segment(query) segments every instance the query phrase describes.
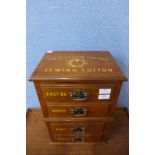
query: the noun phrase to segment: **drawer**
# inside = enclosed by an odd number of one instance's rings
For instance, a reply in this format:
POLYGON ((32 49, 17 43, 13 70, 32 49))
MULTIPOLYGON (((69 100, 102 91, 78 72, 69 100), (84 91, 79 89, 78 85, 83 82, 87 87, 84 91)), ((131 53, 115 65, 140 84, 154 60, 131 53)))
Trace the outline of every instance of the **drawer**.
POLYGON ((114 85, 92 86, 91 85, 85 86, 49 86, 43 86, 45 85, 41 86, 42 90, 42 95, 43 93, 44 100, 49 101, 71 101, 76 102, 83 101, 87 102, 94 101, 107 101, 112 100, 114 95, 115 87, 114 85))
POLYGON ((47 108, 49 117, 55 117, 59 118, 70 117, 79 117, 77 118, 86 117, 103 117, 108 116, 109 109, 110 107, 110 103, 98 104, 100 105, 94 104, 89 105, 79 104, 73 105, 68 103, 67 105, 61 104, 47 104, 47 108))
POLYGON ((81 135, 67 134, 69 135, 65 134, 64 135, 62 134, 63 135, 59 134, 60 135, 55 134, 54 136, 53 134, 54 140, 54 142, 64 143, 68 142, 66 143, 85 143, 89 142, 87 143, 96 142, 100 142, 102 141, 102 137, 104 136, 100 135, 81 135))
POLYGON ((95 133, 102 134, 104 131, 105 125, 106 127, 106 122, 101 122, 100 124, 98 123, 60 123, 62 124, 58 123, 47 123, 47 124, 49 128, 51 133, 58 134, 85 134, 85 133, 87 134, 91 134, 95 133))

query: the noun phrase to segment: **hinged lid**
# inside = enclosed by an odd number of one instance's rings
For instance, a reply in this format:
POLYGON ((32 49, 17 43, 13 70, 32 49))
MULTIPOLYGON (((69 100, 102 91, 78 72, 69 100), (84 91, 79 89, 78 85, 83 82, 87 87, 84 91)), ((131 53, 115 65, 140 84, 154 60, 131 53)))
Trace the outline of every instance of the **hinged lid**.
POLYGON ((52 52, 46 53, 34 71, 30 78, 30 80, 34 81, 41 80, 66 80, 64 81, 73 80, 106 80, 123 81, 127 80, 127 79, 122 72, 120 68, 110 53, 106 51, 56 51, 52 52))

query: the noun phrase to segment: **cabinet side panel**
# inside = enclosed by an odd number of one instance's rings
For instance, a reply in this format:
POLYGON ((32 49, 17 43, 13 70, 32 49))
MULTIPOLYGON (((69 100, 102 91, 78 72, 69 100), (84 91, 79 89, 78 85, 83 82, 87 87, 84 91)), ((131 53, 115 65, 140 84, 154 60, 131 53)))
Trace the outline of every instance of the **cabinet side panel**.
POLYGON ((109 115, 110 117, 113 113, 115 111, 118 99, 122 85, 122 82, 120 82, 116 84, 116 89, 115 94, 113 100, 113 101, 109 110, 109 115))
POLYGON ((37 94, 41 107, 44 117, 48 117, 48 113, 45 101, 44 102, 43 95, 41 90, 40 83, 38 82, 34 82, 35 87, 37 94))

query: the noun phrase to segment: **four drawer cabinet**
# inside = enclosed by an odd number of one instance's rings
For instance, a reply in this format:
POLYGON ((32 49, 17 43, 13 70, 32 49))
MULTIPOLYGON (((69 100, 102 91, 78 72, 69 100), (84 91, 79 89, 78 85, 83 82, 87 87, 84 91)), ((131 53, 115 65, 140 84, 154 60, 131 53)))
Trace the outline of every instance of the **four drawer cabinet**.
POLYGON ((51 51, 46 53, 34 71, 30 78, 30 81, 33 81, 35 86, 36 90, 40 103, 43 114, 43 120, 47 127, 52 143, 96 143, 103 142, 106 135, 109 129, 110 125, 113 120, 113 113, 115 110, 117 101, 121 88, 123 81, 126 81, 127 79, 124 75, 116 62, 110 53, 106 51, 51 51))

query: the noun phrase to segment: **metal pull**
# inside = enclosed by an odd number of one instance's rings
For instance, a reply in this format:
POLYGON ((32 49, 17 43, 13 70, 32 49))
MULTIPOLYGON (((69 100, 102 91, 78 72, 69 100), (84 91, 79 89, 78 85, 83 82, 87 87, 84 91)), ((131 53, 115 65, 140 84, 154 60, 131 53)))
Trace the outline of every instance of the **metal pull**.
POLYGON ((76 136, 78 137, 73 137, 72 140, 72 142, 85 142, 85 137, 81 136, 76 136))
POLYGON ((85 132, 85 128, 79 127, 74 127, 76 128, 72 128, 73 133, 74 132, 78 132, 83 133, 85 132))
POLYGON ((82 108, 72 108, 74 109, 70 109, 71 114, 75 116, 83 116, 87 115, 88 109, 82 108))
POLYGON ((84 91, 71 91, 73 92, 69 92, 70 96, 71 99, 75 101, 80 101, 87 100, 89 95, 89 93, 84 91))

